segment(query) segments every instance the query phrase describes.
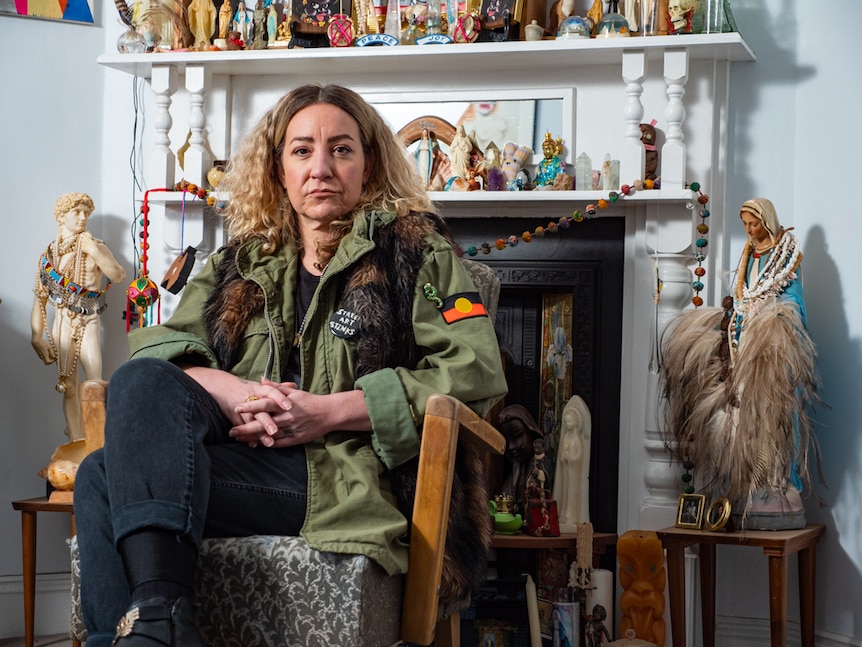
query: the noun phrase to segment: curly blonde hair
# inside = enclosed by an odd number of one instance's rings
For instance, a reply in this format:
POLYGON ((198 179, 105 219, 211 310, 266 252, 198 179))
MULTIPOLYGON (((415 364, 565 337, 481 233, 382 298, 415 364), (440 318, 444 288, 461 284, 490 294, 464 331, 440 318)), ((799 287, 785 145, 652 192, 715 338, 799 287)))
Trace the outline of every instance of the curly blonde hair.
POLYGON ((350 230, 356 213, 366 210, 392 211, 402 218, 411 212, 436 212, 418 174, 408 159, 403 145, 377 111, 357 93, 342 86, 308 84, 296 88, 284 96, 263 117, 245 138, 230 162, 219 188, 230 192, 230 201, 226 213, 229 237, 239 243, 254 238, 265 238, 263 252, 271 254, 285 245, 301 247, 301 237, 296 214, 279 179, 279 167, 288 124, 299 111, 316 104, 326 103, 342 109, 356 121, 365 155, 371 155, 374 162, 355 209, 343 219, 332 223, 333 239, 323 252, 329 257, 343 237, 350 230))
POLYGON ((77 207, 82 206, 85 210, 88 217, 94 210, 94 203, 91 197, 87 193, 72 192, 61 195, 55 202, 54 209, 55 219, 59 224, 68 213, 77 207))

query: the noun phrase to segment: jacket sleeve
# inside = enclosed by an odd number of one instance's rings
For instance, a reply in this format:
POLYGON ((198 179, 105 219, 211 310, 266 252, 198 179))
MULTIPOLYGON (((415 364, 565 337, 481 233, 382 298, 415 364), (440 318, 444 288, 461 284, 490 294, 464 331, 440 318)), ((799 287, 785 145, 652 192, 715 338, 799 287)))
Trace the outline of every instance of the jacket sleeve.
POLYGON ((417 347, 424 352, 416 366, 380 370, 362 377, 355 384, 363 390, 373 429, 372 442, 379 456, 389 468, 396 466, 418 454, 418 437, 414 431, 424 415, 426 400, 434 393, 448 394, 462 401, 481 416, 485 416, 493 404, 506 394, 507 388, 493 323, 480 306, 472 314, 462 313, 448 319, 443 315, 460 296, 464 306, 476 298, 476 290, 462 262, 447 243, 440 241, 427 251, 425 260, 419 271, 413 300, 413 329, 417 347), (424 289, 426 284, 435 290, 440 302, 427 298, 424 289))
POLYGON ((194 356, 195 362, 207 367, 216 368, 217 362, 215 354, 208 343, 206 327, 203 312, 207 298, 214 288, 216 274, 215 270, 219 255, 209 257, 204 267, 183 289, 182 296, 174 313, 165 324, 144 327, 130 333, 129 340, 131 358, 148 357, 170 360, 186 355, 194 356))

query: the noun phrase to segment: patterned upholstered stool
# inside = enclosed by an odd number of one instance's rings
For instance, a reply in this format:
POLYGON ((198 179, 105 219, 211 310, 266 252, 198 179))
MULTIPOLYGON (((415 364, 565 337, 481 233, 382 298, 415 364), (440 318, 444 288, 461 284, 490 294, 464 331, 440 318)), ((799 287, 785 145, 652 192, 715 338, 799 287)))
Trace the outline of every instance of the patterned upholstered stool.
MULTIPOLYGON (((245 538, 212 539, 203 541, 198 566, 196 588, 197 619, 202 632, 212 647, 294 647, 371 646, 387 647, 398 642, 403 577, 390 577, 373 561, 363 556, 341 555, 310 550, 303 539, 294 537, 256 536, 245 538)), ((79 589, 79 564, 76 539, 72 539, 72 603, 71 634, 73 639, 86 640, 86 633, 81 615, 79 589)))

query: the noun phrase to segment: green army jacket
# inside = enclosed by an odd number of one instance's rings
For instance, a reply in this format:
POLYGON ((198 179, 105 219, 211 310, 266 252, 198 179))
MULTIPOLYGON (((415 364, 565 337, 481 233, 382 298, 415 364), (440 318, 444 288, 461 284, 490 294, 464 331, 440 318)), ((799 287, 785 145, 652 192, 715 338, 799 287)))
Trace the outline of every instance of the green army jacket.
MULTIPOLYGON (((427 398, 434 393, 451 394, 483 416, 507 390, 493 324, 487 316, 469 317, 448 324, 437 305, 423 294, 426 283, 435 287, 440 298, 476 290, 461 261, 448 242, 436 233, 428 237, 413 296, 413 331, 421 356, 415 366, 384 368, 355 379, 355 341, 332 334, 330 320, 339 307, 339 276, 350 272, 360 258, 375 248, 374 230, 392 223, 395 214, 373 212, 359 215, 322 276, 306 317, 300 344, 302 389, 321 394, 361 388, 372 423, 372 433, 335 432, 306 445, 308 468, 308 506, 301 534, 314 549, 343 553, 368 555, 391 574, 407 571, 407 548, 403 541, 409 523, 396 507, 385 472, 413 458, 419 452, 419 432, 427 398)), ((168 361, 191 354, 204 366, 224 369, 244 379, 259 380, 263 375, 278 381, 284 369, 298 325, 294 305, 298 276, 298 254, 286 248, 265 256, 256 240, 241 246, 235 258, 241 276, 260 285, 265 299, 264 313, 252 319, 233 367, 219 367, 209 341, 202 309, 213 288, 222 253, 212 255, 201 272, 186 285, 176 311, 165 324, 141 329, 130 335, 131 357, 157 357, 168 361)))

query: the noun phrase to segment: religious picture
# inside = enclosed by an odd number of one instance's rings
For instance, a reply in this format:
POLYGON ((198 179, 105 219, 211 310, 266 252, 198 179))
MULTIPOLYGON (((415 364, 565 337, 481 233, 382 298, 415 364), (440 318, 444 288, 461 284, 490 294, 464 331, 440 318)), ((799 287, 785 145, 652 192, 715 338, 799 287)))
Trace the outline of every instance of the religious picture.
POLYGON ((565 406, 572 394, 572 328, 573 296, 571 292, 565 293, 547 293, 543 295, 542 326, 542 355, 539 423, 542 427, 549 464, 555 465, 561 430, 562 414, 565 406))

